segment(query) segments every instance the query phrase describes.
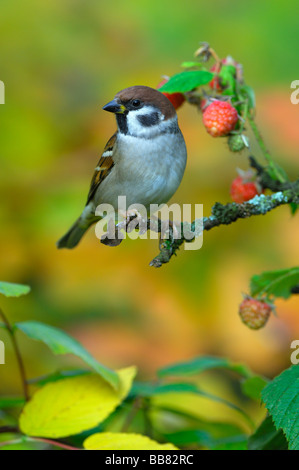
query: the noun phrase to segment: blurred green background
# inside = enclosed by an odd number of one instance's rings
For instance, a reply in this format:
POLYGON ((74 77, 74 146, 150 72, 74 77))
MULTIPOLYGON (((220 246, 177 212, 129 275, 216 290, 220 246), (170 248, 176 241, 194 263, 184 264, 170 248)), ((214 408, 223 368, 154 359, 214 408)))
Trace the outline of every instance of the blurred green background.
MULTIPOLYGON (((152 378, 157 367, 202 354, 225 356, 248 365, 257 372, 271 377, 290 365, 290 342, 299 336, 298 297, 277 304, 278 317, 272 317, 265 329, 256 332, 248 329, 239 321, 238 306, 253 274, 294 265, 299 261, 298 217, 291 218, 289 207, 282 207, 264 217, 246 220, 205 234, 203 248, 198 251, 182 251, 159 271, 147 265, 157 253, 158 246, 155 240, 127 241, 115 249, 100 245, 92 229, 75 251, 57 251, 55 243, 83 209, 93 170, 104 145, 115 129, 114 118, 100 109, 117 91, 128 86, 140 84, 156 87, 162 76, 180 72, 180 63, 192 59, 200 41, 208 41, 222 58, 229 54, 243 64, 246 82, 255 88, 257 95, 257 121, 272 153, 293 179, 298 176, 299 107, 290 103, 290 83, 298 78, 298 1, 225 1, 199 2, 166 0, 162 2, 140 1, 53 0, 49 2, 2 0, 0 8, 0 78, 6 85, 6 104, 0 107, 0 198, 0 280, 25 283, 32 286, 32 294, 16 301, 1 299, 1 306, 12 321, 39 320, 62 328, 77 338, 100 361, 112 367, 137 364, 141 378, 152 378)), ((185 104, 178 114, 188 150, 188 164, 182 184, 172 201, 180 203, 203 203, 206 216, 215 201, 230 202, 229 189, 237 167, 248 168, 246 154, 234 155, 228 151, 225 139, 212 139, 203 129, 201 115, 195 108, 185 104)), ((44 346, 19 335, 29 377, 48 373, 60 367, 75 366, 79 363, 70 357, 55 359, 44 346)), ((6 343, 6 365, 1 367, 0 394, 20 393, 20 385, 14 357, 4 332, 0 336, 6 343)), ((209 385, 221 395, 230 395, 224 384, 216 383, 209 385)), ((205 412, 220 413, 213 408, 205 412)))

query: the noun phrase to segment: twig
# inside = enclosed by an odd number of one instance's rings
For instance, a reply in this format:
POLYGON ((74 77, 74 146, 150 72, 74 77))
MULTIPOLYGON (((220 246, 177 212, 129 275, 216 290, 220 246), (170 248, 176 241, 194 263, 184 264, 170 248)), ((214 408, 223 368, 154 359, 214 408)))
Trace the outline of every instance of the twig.
POLYGON ((58 447, 59 447, 65 450, 82 450, 82 449, 65 444, 58 441, 48 439, 44 438, 35 437, 31 437, 26 439, 30 441, 42 442, 58 447))
MULTIPOLYGON (((40 442, 41 442, 66 450, 82 450, 82 449, 65 444, 58 441, 43 438, 35 437, 31 437, 25 436, 25 441, 40 442)), ((24 436, 21 437, 16 439, 5 441, 0 442, 0 448, 2 447, 20 443, 24 441, 24 436)))
MULTIPOLYGON (((169 262, 172 257, 179 249, 184 242, 192 242, 194 238, 190 237, 190 231, 194 233, 194 237, 202 235, 203 231, 207 231, 222 225, 228 225, 240 219, 248 218, 252 216, 264 215, 279 206, 292 203, 299 204, 299 180, 292 182, 280 180, 278 175, 276 180, 269 173, 267 167, 264 167, 257 162, 253 156, 249 156, 250 166, 256 170, 259 182, 264 189, 269 189, 275 193, 266 197, 263 193, 242 204, 233 202, 225 205, 216 202, 212 208, 211 215, 192 222, 187 237, 184 236, 184 222, 181 223, 181 232, 183 235, 178 239, 174 235, 173 227, 169 226, 169 235, 167 239, 163 238, 160 243, 160 253, 150 262, 150 266, 159 267, 169 262)), ((128 232, 132 230, 132 221, 134 221, 133 228, 142 228, 141 232, 148 230, 152 230, 159 233, 163 232, 165 228, 163 222, 159 219, 153 219, 142 220, 139 225, 135 215, 116 226, 116 239, 118 244, 123 240, 123 234, 118 238, 121 229, 123 229, 128 232)), ((115 241, 112 240, 111 246, 116 246, 115 241)))
MULTIPOLYGON (((261 195, 255 197, 251 200, 242 204, 232 203, 224 205, 218 202, 212 207, 212 213, 210 217, 204 217, 202 221, 203 225, 203 230, 207 231, 222 225, 228 225, 240 219, 248 218, 252 216, 263 215, 279 206, 291 203, 292 202, 299 203, 299 181, 296 187, 283 191, 277 192, 269 196, 261 195)), ((160 252, 152 261, 149 265, 156 267, 160 267, 164 264, 169 262, 172 257, 184 242, 190 242, 190 240, 185 240, 183 237, 179 239, 175 239, 171 238, 163 243, 161 247, 160 252)), ((191 225, 191 229, 194 230, 195 224, 199 221, 194 221, 191 225)))
POLYGON ((16 340, 13 327, 10 324, 8 320, 1 309, 0 310, 0 317, 1 317, 10 336, 17 360, 19 368, 22 384, 25 400, 28 401, 29 399, 28 385, 27 383, 25 369, 21 354, 16 340))
POLYGON ((273 179, 267 170, 263 166, 259 164, 253 156, 249 156, 249 162, 251 167, 256 170, 258 176, 259 182, 264 189, 269 189, 274 192, 281 191, 298 187, 298 180, 293 182, 287 181, 283 182, 277 179, 273 179))

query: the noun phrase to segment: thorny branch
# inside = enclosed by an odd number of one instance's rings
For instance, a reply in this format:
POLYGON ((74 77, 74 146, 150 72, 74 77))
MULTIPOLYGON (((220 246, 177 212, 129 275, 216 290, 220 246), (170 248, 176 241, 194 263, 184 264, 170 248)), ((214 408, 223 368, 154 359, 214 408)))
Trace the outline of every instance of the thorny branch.
MULTIPOLYGON (((251 167, 256 170, 259 181, 261 185, 264 189, 268 189, 274 192, 272 195, 263 195, 256 196, 250 201, 239 204, 234 202, 223 205, 217 201, 212 208, 211 215, 200 220, 196 220, 191 223, 190 229, 196 237, 207 231, 222 225, 228 225, 240 219, 248 218, 252 216, 264 215, 279 206, 292 203, 299 204, 299 179, 293 182, 283 182, 273 179, 268 172, 266 167, 260 165, 252 155, 249 159, 251 167), (201 227, 200 233, 198 227, 201 227)), ((172 257, 179 249, 184 242, 191 243, 190 236, 186 238, 183 234, 177 239, 172 226, 170 224, 168 236, 160 240, 160 253, 150 262, 150 266, 159 267, 169 262, 172 257)), ((123 235, 119 233, 123 229, 127 231, 130 224, 132 230, 132 222, 137 216, 132 216, 125 222, 118 224, 116 232, 116 241, 109 243, 103 239, 102 243, 115 246, 122 242, 123 235)), ((157 219, 154 225, 152 220, 148 219, 145 223, 146 230, 152 230, 163 234, 163 224, 161 220, 157 219)), ((139 226, 137 219, 134 228, 139 226)), ((184 234, 182 222, 182 228, 181 233, 184 234)))

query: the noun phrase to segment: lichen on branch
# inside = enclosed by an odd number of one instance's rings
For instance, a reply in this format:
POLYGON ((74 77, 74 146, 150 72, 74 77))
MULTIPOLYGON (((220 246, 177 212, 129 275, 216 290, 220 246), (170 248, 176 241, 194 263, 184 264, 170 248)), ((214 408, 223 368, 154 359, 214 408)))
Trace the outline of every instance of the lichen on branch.
MULTIPOLYGON (((240 219, 248 218, 252 216, 263 215, 279 206, 293 202, 299 204, 299 182, 298 180, 296 187, 284 191, 280 191, 268 196, 264 195, 256 196, 251 200, 242 204, 232 203, 223 205, 217 201, 213 207, 211 216, 203 218, 203 230, 207 231, 222 225, 228 225, 240 219)), ((170 229, 170 237, 161 244, 160 249, 160 253, 151 261, 150 265, 156 267, 160 267, 164 264, 169 262, 171 258, 185 241, 187 244, 191 240, 185 240, 184 237, 175 240, 170 229)), ((191 225, 192 229, 196 222, 195 220, 191 225)))

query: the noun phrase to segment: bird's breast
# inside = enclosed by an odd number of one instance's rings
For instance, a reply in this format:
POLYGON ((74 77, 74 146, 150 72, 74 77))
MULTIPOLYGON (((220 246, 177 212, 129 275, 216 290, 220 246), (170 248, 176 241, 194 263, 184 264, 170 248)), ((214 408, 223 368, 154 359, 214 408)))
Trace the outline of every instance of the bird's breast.
POLYGON ((177 189, 182 179, 186 163, 186 149, 184 140, 182 134, 179 132, 175 134, 162 134, 152 139, 148 139, 119 134, 118 135, 113 157, 115 164, 112 171, 99 187, 99 193, 97 199, 101 199, 101 202, 110 203, 115 207, 115 196, 126 196, 128 206, 135 203, 142 204, 149 209, 149 204, 159 204, 168 202, 168 201, 177 189))

